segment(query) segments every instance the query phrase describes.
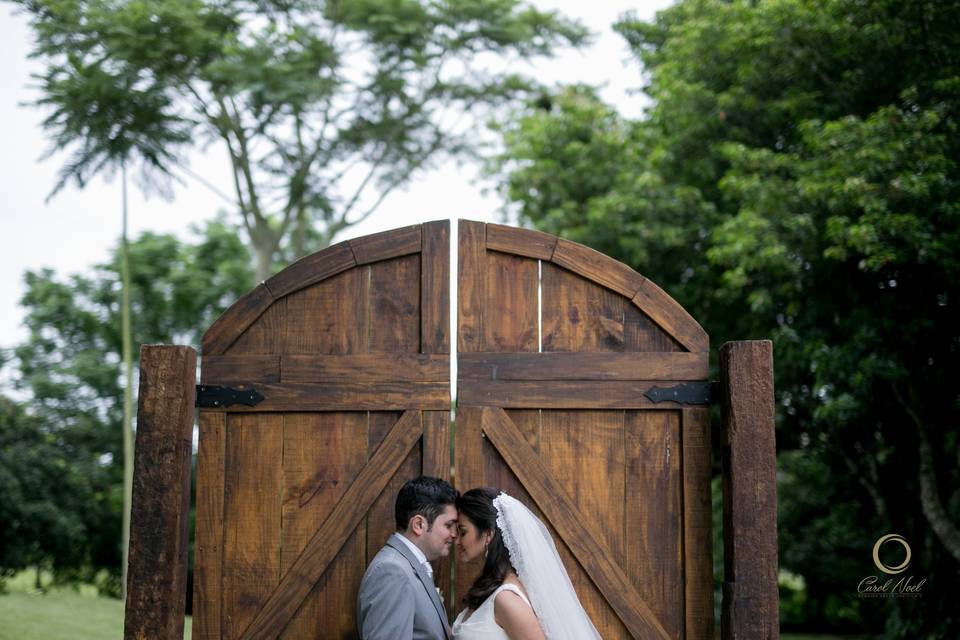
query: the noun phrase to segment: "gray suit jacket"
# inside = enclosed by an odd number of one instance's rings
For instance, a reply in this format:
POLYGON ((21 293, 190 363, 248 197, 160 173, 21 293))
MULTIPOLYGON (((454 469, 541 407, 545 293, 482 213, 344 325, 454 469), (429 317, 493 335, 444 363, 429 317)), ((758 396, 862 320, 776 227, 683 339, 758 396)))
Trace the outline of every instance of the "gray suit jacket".
POLYGON ((361 640, 450 640, 451 634, 445 611, 433 581, 411 551, 395 532, 373 559, 363 576, 358 597, 358 626, 361 640))

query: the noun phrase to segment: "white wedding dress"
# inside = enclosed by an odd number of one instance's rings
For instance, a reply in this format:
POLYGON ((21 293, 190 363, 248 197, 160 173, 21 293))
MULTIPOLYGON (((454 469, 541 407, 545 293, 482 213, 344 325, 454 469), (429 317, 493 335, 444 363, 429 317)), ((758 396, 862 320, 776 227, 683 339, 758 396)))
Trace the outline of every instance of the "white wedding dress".
POLYGON ((519 595, 529 607, 530 603, 521 591, 516 585, 505 583, 496 589, 468 618, 464 620, 469 610, 466 609, 459 614, 453 625, 452 630, 454 640, 509 640, 508 636, 500 626, 495 622, 494 607, 496 596, 504 590, 509 590, 519 595))

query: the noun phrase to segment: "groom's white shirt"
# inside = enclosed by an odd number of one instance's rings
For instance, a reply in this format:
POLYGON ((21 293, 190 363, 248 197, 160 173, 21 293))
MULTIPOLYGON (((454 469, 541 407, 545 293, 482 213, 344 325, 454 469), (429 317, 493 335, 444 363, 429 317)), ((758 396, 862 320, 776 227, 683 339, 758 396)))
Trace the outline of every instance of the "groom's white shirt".
POLYGON ((427 562, 426 556, 419 547, 418 547, 404 535, 398 533, 397 536, 410 549, 421 565, 425 565, 427 562))

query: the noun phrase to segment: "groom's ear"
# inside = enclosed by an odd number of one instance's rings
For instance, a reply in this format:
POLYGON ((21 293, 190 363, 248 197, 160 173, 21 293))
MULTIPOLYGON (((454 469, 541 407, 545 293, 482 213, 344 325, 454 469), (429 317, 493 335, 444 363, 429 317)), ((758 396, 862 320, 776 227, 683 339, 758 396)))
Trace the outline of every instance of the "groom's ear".
POLYGON ((418 514, 410 519, 408 527, 408 530, 418 536, 423 534, 427 529, 425 516, 418 514))

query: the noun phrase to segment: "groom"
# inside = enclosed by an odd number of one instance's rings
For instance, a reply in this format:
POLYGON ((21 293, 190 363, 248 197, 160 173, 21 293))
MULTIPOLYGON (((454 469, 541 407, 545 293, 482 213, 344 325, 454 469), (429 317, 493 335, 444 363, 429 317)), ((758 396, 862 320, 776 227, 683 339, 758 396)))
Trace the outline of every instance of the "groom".
POLYGON ((361 640, 450 640, 451 634, 446 615, 434 581, 430 562, 448 555, 450 546, 457 536, 457 512, 455 504, 459 494, 450 484, 437 478, 422 476, 405 483, 396 497, 395 514, 397 530, 373 559, 363 577, 358 596, 358 623, 361 640))

